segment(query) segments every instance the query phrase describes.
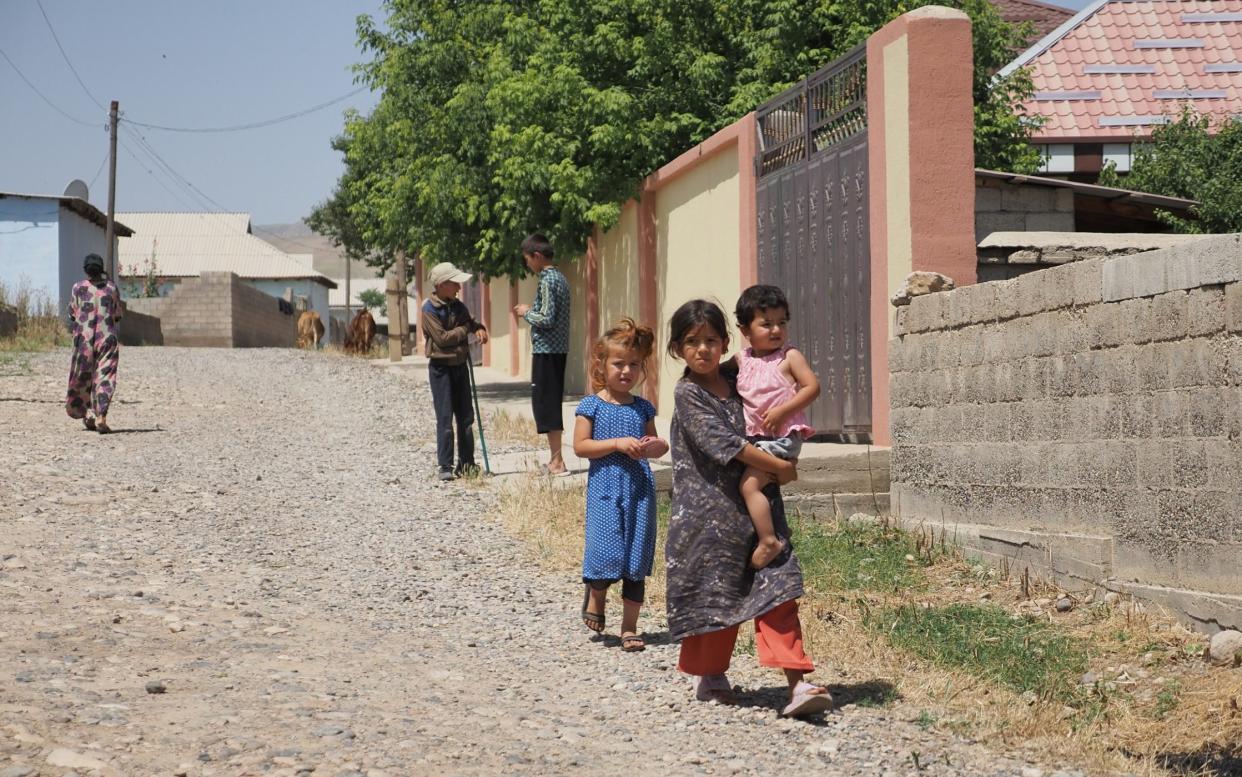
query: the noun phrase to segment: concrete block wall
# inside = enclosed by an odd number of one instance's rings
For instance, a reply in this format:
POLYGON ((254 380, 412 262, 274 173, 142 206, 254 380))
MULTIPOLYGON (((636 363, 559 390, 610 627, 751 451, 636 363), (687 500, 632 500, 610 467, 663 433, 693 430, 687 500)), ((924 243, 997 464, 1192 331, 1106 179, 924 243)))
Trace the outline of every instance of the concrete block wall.
POLYGON ((1030 185, 1016 185, 993 179, 976 179, 975 224, 976 244, 994 232, 1073 232, 1075 228, 1073 193, 1070 189, 1030 185))
POLYGON ((130 311, 157 318, 164 345, 195 347, 296 347, 296 317, 280 311, 277 299, 243 283, 235 274, 228 272, 204 272, 197 278, 185 278, 167 297, 127 299, 126 304, 130 311))
POLYGON ((929 522, 950 527, 976 555, 1003 564, 1027 566, 1054 578, 1130 592, 1167 604, 1205 630, 1242 626, 1242 336, 1242 236, 1229 234, 1155 252, 1080 262, 919 298, 898 313, 897 336, 890 342, 892 502, 895 514, 905 523, 929 522))
POLYGON ((130 301, 125 301, 123 316, 120 325, 119 339, 122 345, 131 346, 164 345, 161 321, 158 316, 142 312, 134 307, 130 301))

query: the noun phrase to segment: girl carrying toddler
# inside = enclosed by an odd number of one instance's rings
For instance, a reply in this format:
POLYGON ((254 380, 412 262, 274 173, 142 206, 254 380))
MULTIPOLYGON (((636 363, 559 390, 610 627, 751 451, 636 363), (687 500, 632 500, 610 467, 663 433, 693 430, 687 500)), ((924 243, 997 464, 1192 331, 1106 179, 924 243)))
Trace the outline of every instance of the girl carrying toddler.
POLYGON ((590 375, 594 394, 585 397, 577 407, 573 449, 579 457, 589 459, 583 578, 585 589, 581 617, 586 627, 598 633, 604 631, 606 594, 610 585, 620 581, 623 606, 621 637, 623 651, 632 652, 646 648, 636 625, 645 595, 645 579, 652 571, 656 534, 656 501, 654 479, 647 458, 658 458, 668 451, 668 444, 657 436, 654 405, 632 393, 642 380, 655 343, 652 330, 624 317, 595 342, 591 352, 590 375))

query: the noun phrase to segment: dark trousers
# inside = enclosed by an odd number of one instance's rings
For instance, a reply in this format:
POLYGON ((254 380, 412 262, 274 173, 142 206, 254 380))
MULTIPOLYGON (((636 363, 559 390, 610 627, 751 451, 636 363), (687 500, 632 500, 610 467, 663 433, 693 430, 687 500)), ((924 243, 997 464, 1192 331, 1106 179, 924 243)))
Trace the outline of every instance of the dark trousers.
POLYGON ((429 379, 436 419, 437 449, 438 466, 441 471, 453 470, 454 436, 453 424, 456 419, 458 460, 457 469, 474 465, 474 438, 472 428, 474 418, 469 381, 468 366, 464 363, 457 365, 442 365, 433 360, 429 364, 429 379))

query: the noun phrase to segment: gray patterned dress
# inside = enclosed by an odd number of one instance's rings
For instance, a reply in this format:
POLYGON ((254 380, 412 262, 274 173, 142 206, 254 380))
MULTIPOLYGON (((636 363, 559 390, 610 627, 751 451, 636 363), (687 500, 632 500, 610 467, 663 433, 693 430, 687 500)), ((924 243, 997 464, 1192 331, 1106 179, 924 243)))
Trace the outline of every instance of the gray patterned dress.
POLYGON ((777 535, 787 540, 787 550, 764 569, 756 571, 748 565, 755 541, 755 532, 738 487, 745 467, 733 459, 745 447, 743 405, 735 390, 726 400, 684 378, 675 386, 675 406, 671 432, 673 467, 673 497, 666 547, 667 581, 667 606, 670 636, 676 639, 718 631, 762 615, 785 602, 803 596, 802 573, 789 541, 790 533, 778 487, 770 486, 773 522, 777 535))

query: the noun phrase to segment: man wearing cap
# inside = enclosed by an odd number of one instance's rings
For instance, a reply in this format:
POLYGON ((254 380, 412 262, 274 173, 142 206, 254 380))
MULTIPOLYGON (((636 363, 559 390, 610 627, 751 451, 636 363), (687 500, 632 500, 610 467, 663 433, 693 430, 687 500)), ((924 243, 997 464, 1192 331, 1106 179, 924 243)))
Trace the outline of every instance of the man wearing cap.
POLYGON ((467 361, 470 357, 469 334, 476 334, 481 343, 487 343, 488 333, 484 326, 473 318, 464 303, 456 298, 464 283, 471 279, 471 274, 460 270, 449 262, 436 264, 429 272, 428 279, 433 291, 426 300, 421 311, 421 328, 424 336, 425 354, 429 360, 429 382, 432 393, 437 427, 437 456, 440 481, 449 481, 466 472, 478 470, 474 458, 473 414, 467 361), (454 418, 456 418, 457 464, 454 468, 454 418))

